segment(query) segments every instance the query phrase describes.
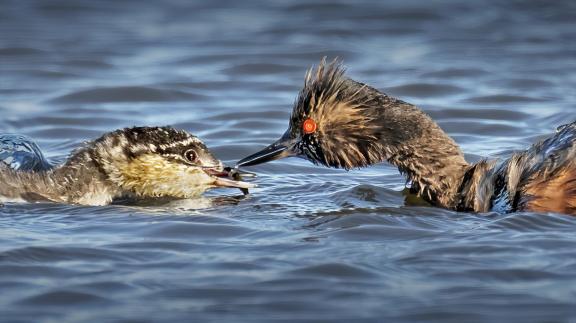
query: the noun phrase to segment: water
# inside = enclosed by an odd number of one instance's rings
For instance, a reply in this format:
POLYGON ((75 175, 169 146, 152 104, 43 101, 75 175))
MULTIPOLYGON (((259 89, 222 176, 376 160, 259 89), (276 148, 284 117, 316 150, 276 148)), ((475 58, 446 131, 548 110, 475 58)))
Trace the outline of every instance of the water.
MULTIPOLYGON (((258 173, 259 188, 244 199, 237 190, 212 191, 201 199, 167 204, 157 203, 87 207, 46 204, 8 204, 0 209, 0 321, 14 322, 117 321, 356 321, 361 322, 576 321, 576 217, 548 214, 468 214, 404 204, 404 180, 395 169, 385 164, 349 172, 316 167, 302 160, 288 159, 249 169, 258 173)), ((80 1, 2 0, 0 7, 0 130, 33 136, 52 161, 62 161, 72 148, 109 130, 136 125, 171 125, 188 130, 202 138, 228 165, 281 136, 306 69, 324 56, 344 58, 350 76, 424 108, 461 145, 469 161, 506 156, 551 133, 558 126, 576 119, 576 6, 573 1, 363 1, 292 0, 274 4, 230 1, 80 1)))

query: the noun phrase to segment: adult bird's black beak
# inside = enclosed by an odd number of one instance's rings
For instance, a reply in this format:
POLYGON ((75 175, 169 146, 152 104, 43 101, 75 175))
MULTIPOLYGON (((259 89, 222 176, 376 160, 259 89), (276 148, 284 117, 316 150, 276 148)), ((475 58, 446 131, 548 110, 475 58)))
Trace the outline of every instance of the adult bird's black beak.
POLYGON ((290 138, 288 130, 281 138, 274 143, 270 145, 264 149, 258 152, 248 156, 242 159, 236 163, 236 167, 251 166, 261 164, 266 162, 283 158, 298 155, 294 151, 293 147, 296 142, 296 140, 290 138))

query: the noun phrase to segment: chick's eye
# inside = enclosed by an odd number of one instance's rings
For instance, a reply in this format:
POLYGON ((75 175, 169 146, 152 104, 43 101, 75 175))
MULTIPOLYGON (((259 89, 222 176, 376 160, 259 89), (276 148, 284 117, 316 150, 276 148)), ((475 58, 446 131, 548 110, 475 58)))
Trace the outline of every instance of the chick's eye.
POLYGON ((188 149, 184 154, 184 158, 189 162, 193 163, 197 162, 198 158, 198 156, 197 152, 192 149, 188 149))

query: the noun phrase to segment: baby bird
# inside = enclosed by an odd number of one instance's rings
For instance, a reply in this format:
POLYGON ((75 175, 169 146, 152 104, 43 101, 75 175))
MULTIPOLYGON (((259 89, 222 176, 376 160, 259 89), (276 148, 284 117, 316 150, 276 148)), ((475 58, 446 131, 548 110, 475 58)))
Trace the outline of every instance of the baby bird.
MULTIPOLYGON (((54 168, 46 164, 40 152, 43 167, 18 168, 0 160, 0 200, 50 201, 54 202, 85 205, 106 205, 118 198, 149 198, 160 197, 189 198, 197 196, 208 189, 218 187, 233 187, 243 189, 254 187, 251 184, 226 178, 228 174, 224 169, 222 163, 212 155, 206 146, 196 137, 184 131, 168 127, 135 127, 123 129, 108 133, 76 150, 65 163, 54 168)), ((34 149, 28 153, 37 153, 34 149)), ((23 158, 29 160, 35 158, 23 158)))
POLYGON ((457 144, 426 114, 415 106, 387 95, 367 85, 353 80, 345 76, 341 63, 335 61, 329 64, 323 60, 315 70, 309 70, 292 112, 288 129, 280 139, 266 148, 239 161, 237 167, 254 165, 289 156, 297 156, 330 167, 347 169, 362 167, 385 161, 397 166, 411 184, 411 191, 433 205, 459 211, 489 212, 494 211, 503 213, 519 211, 550 212, 576 214, 576 122, 560 127, 555 135, 505 160, 484 160, 475 164, 468 164, 457 144))

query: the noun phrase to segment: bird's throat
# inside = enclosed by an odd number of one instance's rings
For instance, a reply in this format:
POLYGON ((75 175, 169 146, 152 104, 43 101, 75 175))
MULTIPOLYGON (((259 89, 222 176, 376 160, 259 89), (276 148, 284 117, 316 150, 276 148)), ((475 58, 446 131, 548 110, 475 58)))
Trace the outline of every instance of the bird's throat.
POLYGON ((457 144, 437 125, 431 119, 424 123, 427 128, 417 129, 421 135, 397 145, 391 149, 392 153, 388 157, 388 162, 398 167, 399 171, 405 175, 411 184, 411 189, 431 204, 447 208, 455 208, 458 202, 458 191, 463 177, 469 166, 457 144))

